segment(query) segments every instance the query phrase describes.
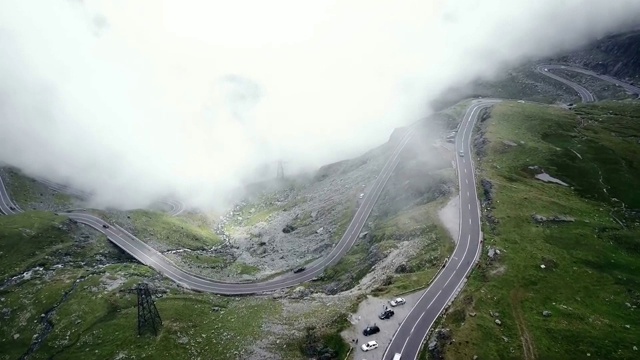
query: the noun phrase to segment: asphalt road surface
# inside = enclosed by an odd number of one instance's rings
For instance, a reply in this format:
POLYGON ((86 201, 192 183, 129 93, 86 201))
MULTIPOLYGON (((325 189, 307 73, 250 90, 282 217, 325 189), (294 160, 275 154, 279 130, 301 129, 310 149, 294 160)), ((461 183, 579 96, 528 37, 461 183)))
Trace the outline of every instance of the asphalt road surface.
MULTIPOLYGON (((481 246, 480 210, 476 192, 475 176, 470 145, 473 127, 482 109, 501 101, 496 99, 474 100, 463 118, 456 139, 456 163, 460 193, 460 225, 459 238, 454 252, 447 263, 429 287, 420 297, 398 329, 383 355, 383 359, 392 359, 395 353, 401 353, 403 360, 416 359, 426 335, 441 312, 457 294, 480 254, 481 246)), ((300 273, 265 282, 227 283, 204 278, 178 268, 164 256, 120 227, 108 224, 101 219, 88 213, 62 213, 75 221, 90 226, 103 233, 115 244, 144 264, 149 266, 186 288, 199 291, 231 295, 266 292, 296 285, 321 275, 325 268, 338 262, 349 250, 357 240, 364 224, 398 162, 398 157, 414 133, 414 127, 409 127, 396 146, 371 189, 366 195, 341 240, 325 258, 300 273)), ((559 68, 594 76, 621 86, 633 93, 640 94, 640 88, 625 83, 605 75, 600 75, 585 69, 559 65, 541 65, 536 68, 543 74, 568 85, 578 92, 584 102, 595 101, 595 97, 583 87, 548 71, 559 68)), ((0 211, 8 215, 21 212, 20 208, 12 202, 0 177, 0 211)))
POLYGON ((636 94, 640 96, 640 87, 629 84, 607 75, 599 74, 590 70, 572 66, 549 64, 537 65, 536 70, 541 73, 556 80, 563 82, 578 92, 581 97, 583 102, 592 102, 596 100, 595 96, 583 87, 566 79, 552 73, 551 70, 564 70, 576 72, 595 77, 623 88, 628 92, 636 94))
MULTIPOLYGON (((424 340, 439 315, 455 296, 474 265, 480 254, 482 238, 480 226, 480 209, 477 197, 474 170, 469 147, 473 127, 482 108, 491 106, 500 101, 496 99, 475 100, 462 120, 456 139, 456 165, 459 179, 460 199, 460 225, 459 238, 453 254, 444 268, 415 304, 412 309, 398 329, 383 356, 383 360, 392 360, 395 353, 400 353, 402 360, 417 359, 424 340), (463 157, 458 153, 463 151, 463 157)), ((538 65, 536 70, 547 76, 566 84, 578 92, 583 102, 592 102, 596 100, 595 96, 583 87, 548 71, 552 69, 561 69, 578 72, 596 77, 622 86, 628 91, 640 95, 640 88, 625 83, 605 75, 599 75, 591 71, 575 67, 559 65, 538 65)))
MULTIPOLYGON (((350 249, 357 240, 366 221, 383 189, 398 163, 400 154, 415 132, 415 126, 407 127, 404 134, 396 144, 389 158, 362 201, 344 235, 331 251, 328 256, 308 267, 305 271, 295 274, 291 273, 280 278, 263 282, 228 283, 205 278, 180 269, 164 256, 119 226, 107 223, 103 220, 89 213, 81 212, 60 213, 80 223, 86 224, 103 233, 116 245, 121 248, 142 263, 153 268, 160 273, 171 279, 181 286, 192 290, 229 295, 248 294, 266 292, 297 285, 320 276, 326 268, 337 263, 350 249)), ((9 215, 21 212, 19 208, 11 202, 5 187, 0 178, 0 212, 9 215)))
POLYGON ((385 351, 383 359, 392 359, 395 353, 402 353, 402 359, 415 359, 419 354, 420 348, 429 330, 440 314, 457 292, 473 267, 480 254, 481 244, 480 209, 476 191, 474 169, 470 144, 474 126, 482 110, 499 102, 501 100, 487 99, 474 101, 467 111, 460 125, 456 138, 456 163, 460 193, 460 215, 459 238, 454 251, 444 268, 415 304, 396 332, 390 344, 385 351))
POLYGON ((550 72, 550 70, 563 68, 569 70, 565 65, 565 67, 549 65, 540 65, 536 67, 537 71, 546 76, 556 80, 565 84, 574 89, 580 96, 583 102, 587 103, 596 101, 595 96, 584 87, 569 80, 560 76, 554 74, 550 72))

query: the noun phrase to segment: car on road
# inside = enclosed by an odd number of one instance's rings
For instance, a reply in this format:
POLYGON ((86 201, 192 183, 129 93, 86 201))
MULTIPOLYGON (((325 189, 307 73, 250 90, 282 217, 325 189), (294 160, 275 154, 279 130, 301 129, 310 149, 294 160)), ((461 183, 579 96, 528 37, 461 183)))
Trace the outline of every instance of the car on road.
POLYGON ((401 360, 401 354, 399 353, 395 353, 394 358, 393 356, 393 360, 401 360))
POLYGON ((394 299, 389 302, 392 307, 393 307, 406 304, 406 300, 403 298, 399 297, 394 299))
POLYGON ((380 328, 376 325, 372 325, 374 326, 369 326, 364 329, 362 333, 363 333, 364 336, 368 336, 376 334, 380 332, 380 328))
POLYGON ((369 341, 361 346, 361 349, 366 352, 378 348, 378 343, 375 341, 369 341))
POLYGON ((464 153, 461 149, 459 152, 459 156, 462 157, 464 157, 464 153))
POLYGON ((295 269, 294 268, 293 273, 299 273, 304 271, 305 269, 306 271, 306 267, 300 267, 295 269))
POLYGON ((390 319, 390 318, 394 316, 395 312, 394 311, 390 309, 387 309, 377 316, 382 320, 390 319))
POLYGON ((102 227, 106 229, 110 228, 109 227, 109 225, 105 224, 103 224, 102 227))
POLYGON ((16 210, 13 206, 9 206, 10 210, 15 211, 16 210))

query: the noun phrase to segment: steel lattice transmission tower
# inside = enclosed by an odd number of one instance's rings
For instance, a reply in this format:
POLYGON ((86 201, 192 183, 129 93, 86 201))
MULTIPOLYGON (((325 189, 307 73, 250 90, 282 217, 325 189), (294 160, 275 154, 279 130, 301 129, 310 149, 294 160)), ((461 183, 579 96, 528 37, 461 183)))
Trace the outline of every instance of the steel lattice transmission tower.
POLYGON ((159 330, 162 325, 162 321, 152 296, 152 292, 147 283, 140 283, 133 289, 123 291, 131 293, 136 291, 137 295, 138 323, 138 335, 142 335, 147 330, 153 333, 154 337, 158 335, 159 330))
POLYGON ((279 160, 277 162, 277 174, 276 178, 279 179, 284 179, 285 176, 284 171, 284 165, 289 161, 279 160))
POLYGON ((278 161, 277 174, 277 179, 283 179, 284 177, 283 161, 278 161))

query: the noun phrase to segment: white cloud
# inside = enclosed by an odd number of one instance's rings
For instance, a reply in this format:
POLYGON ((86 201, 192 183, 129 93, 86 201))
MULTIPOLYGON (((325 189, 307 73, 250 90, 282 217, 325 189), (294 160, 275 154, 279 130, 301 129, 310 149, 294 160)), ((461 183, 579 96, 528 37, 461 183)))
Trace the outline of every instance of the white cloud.
POLYGON ((394 127, 404 125, 429 112, 425 104, 449 86, 485 76, 533 57, 544 56, 582 44, 639 18, 640 2, 633 0, 606 1, 602 0, 503 0, 342 1, 245 0, 235 1, 89 1, 17 0, 0 2, 0 131, 0 160, 19 166, 29 173, 45 175, 97 193, 100 204, 127 207, 142 206, 161 194, 173 191, 196 206, 218 205, 257 165, 283 158, 292 166, 309 168, 358 154, 385 141, 394 127))

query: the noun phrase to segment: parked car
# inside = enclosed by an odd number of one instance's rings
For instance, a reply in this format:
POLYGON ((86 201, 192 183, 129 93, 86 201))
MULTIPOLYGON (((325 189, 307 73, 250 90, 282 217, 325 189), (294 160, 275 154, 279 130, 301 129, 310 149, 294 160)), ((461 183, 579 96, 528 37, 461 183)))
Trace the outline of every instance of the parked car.
POLYGON ((368 336, 373 335, 379 332, 380 332, 380 328, 376 325, 372 325, 374 326, 369 326, 362 331, 364 332, 362 332, 364 336, 368 336))
POLYGON ((379 317, 381 320, 390 319, 393 315, 394 317, 395 312, 394 311, 390 309, 387 309, 380 314, 379 313, 379 317))
POLYGON ((304 271, 305 269, 306 271, 306 267, 300 267, 295 269, 294 268, 293 273, 299 273, 304 271))
POLYGON ((392 307, 393 307, 406 304, 406 300, 403 298, 399 297, 394 299, 389 302, 392 307))
POLYGON ((359 196, 360 200, 361 199, 364 197, 364 193, 361 193, 359 196))
POLYGON ((378 348, 378 343, 375 341, 369 341, 361 346, 361 349, 366 352, 367 351, 369 351, 378 348))

